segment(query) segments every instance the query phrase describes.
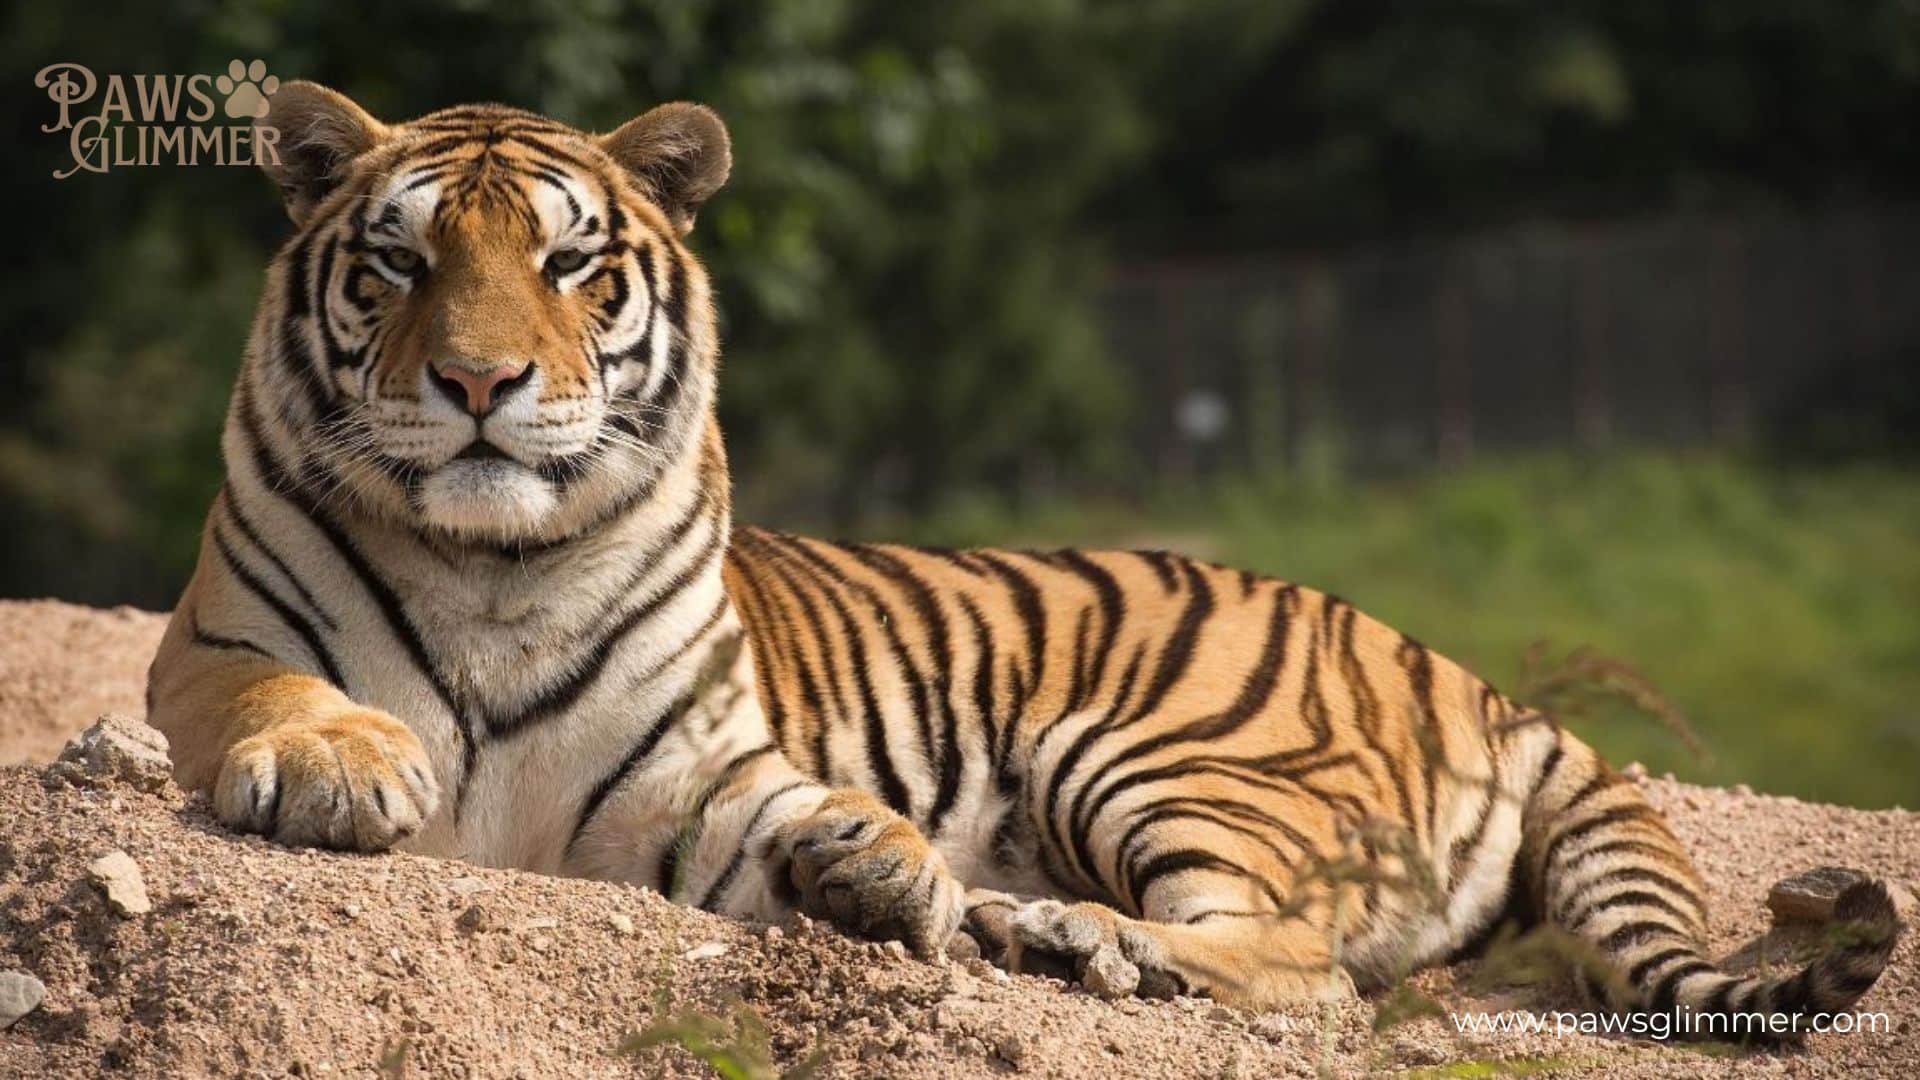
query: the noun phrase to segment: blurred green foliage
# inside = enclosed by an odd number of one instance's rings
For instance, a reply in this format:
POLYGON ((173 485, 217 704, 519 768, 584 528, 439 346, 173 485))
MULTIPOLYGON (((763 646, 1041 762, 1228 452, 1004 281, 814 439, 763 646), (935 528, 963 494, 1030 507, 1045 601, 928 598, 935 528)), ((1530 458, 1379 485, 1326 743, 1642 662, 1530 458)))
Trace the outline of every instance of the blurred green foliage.
POLYGON ((1405 480, 1341 484, 1249 483, 1137 505, 1092 502, 1014 513, 992 500, 975 500, 932 517, 869 522, 862 530, 945 544, 1101 545, 1176 548, 1331 591, 1512 691, 1532 646, 1544 640, 1556 655, 1583 645, 1625 659, 1684 712, 1705 743, 1706 759, 1697 758, 1676 735, 1632 709, 1598 707, 1575 727, 1618 765, 1632 760, 1703 783, 1748 783, 1763 790, 1862 806, 1920 804, 1920 475, 1872 465, 1785 469, 1716 457, 1680 458, 1631 455, 1601 463, 1536 457, 1405 480))
POLYGON ((1438 5, 1321 0, 989 0, 943 5, 817 0, 437 0, 373 6, 302 0, 31 2, 10 5, 0 42, 15 89, 0 101, 15 142, 5 170, 13 238, 0 297, 0 504, 7 507, 0 592, 168 604, 191 565, 201 513, 218 480, 217 429, 265 258, 287 229, 267 183, 250 169, 155 167, 51 180, 67 151, 30 74, 52 61, 78 61, 101 73, 215 73, 234 57, 263 57, 276 75, 327 81, 392 119, 471 99, 502 100, 603 129, 668 98, 707 100, 726 116, 736 139, 736 179, 705 212, 694 241, 718 275, 728 347, 723 407, 744 505, 763 517, 847 520, 879 503, 921 508, 950 493, 1126 479, 1132 460, 1122 432, 1141 395, 1110 363, 1092 312, 1103 270, 1137 252, 1306 244, 1545 213, 1582 215, 1843 198, 1913 190, 1920 166, 1912 119, 1920 102, 1920 36, 1909 0, 1697 5, 1491 1, 1438 5))

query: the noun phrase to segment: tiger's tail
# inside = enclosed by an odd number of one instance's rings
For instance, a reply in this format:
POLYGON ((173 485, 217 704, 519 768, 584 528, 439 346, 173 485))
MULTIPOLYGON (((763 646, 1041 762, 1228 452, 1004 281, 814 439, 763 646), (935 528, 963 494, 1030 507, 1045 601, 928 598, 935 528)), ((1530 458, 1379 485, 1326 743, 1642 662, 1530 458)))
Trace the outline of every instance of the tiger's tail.
POLYGON ((1781 974, 1738 975, 1722 971, 1705 952, 1705 895, 1689 857, 1636 784, 1612 770, 1593 750, 1561 728, 1525 804, 1520 856, 1535 910, 1550 924, 1570 934, 1599 955, 1582 980, 1588 993, 1599 1002, 1621 1012, 1669 1013, 1686 1021, 1669 1028, 1681 1037, 1788 1041, 1813 1029, 1798 1019, 1845 1011, 1877 982, 1902 929, 1886 887, 1878 881, 1856 882, 1837 899, 1835 923, 1816 957, 1799 970, 1781 974), (1754 1013, 1783 1017, 1764 1024, 1734 1018, 1754 1013))

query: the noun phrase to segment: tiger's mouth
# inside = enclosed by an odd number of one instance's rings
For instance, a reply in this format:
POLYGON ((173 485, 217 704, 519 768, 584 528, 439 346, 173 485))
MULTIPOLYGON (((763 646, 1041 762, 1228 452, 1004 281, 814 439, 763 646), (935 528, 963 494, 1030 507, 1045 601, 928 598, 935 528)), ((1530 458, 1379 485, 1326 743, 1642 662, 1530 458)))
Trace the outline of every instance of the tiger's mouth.
POLYGON ((456 461, 503 461, 518 464, 517 459, 507 452, 483 437, 477 437, 449 460, 456 461))

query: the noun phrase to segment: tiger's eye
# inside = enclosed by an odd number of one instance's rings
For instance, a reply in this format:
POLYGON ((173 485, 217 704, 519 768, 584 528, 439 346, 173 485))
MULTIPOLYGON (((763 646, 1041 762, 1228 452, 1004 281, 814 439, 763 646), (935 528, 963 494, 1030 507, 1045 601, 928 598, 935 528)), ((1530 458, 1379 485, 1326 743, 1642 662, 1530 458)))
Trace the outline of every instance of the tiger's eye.
POLYGON ((552 253, 546 261, 549 272, 557 275, 570 273, 576 271, 586 264, 589 257, 587 252, 576 249, 564 249, 552 253))
POLYGON ((379 256, 394 272, 410 276, 420 270, 423 265, 423 259, 418 253, 410 249, 399 247, 387 247, 378 249, 379 256))

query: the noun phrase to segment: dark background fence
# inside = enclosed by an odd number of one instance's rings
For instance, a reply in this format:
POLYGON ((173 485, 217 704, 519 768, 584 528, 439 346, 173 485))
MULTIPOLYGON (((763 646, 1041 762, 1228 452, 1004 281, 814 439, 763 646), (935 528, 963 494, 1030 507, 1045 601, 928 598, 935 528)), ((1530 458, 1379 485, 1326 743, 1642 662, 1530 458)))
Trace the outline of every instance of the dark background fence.
MULTIPOLYGON (((1333 465, 1365 471, 1465 462, 1479 452, 1552 448, 1743 446, 1760 437, 1872 437, 1873 433, 1792 431, 1825 422, 1820 407, 1838 395, 1874 397, 1920 352, 1920 210, 1892 208, 1805 218, 1528 226, 1406 247, 1369 247, 1341 252, 1133 263, 1117 273, 1102 301, 1110 347, 1141 388, 1132 445, 1144 458, 1141 479, 1167 483, 1224 471, 1302 470, 1333 465)), ((1851 400, 1841 423, 1856 428, 1873 423, 1851 400)))

